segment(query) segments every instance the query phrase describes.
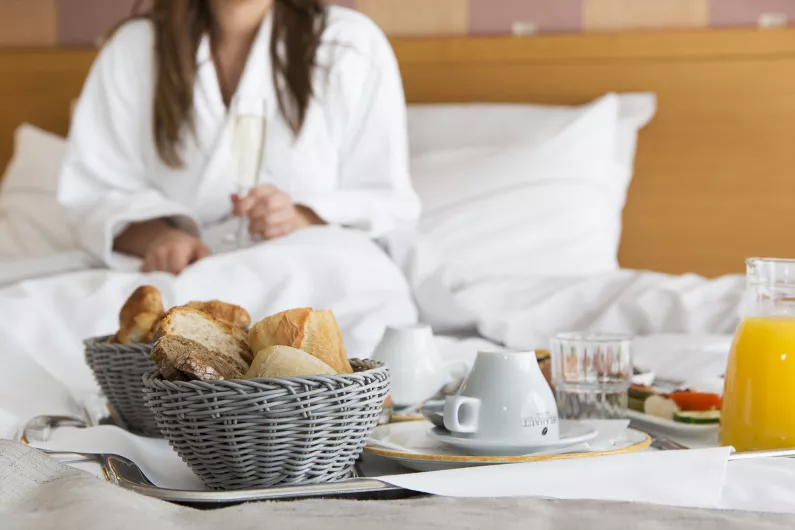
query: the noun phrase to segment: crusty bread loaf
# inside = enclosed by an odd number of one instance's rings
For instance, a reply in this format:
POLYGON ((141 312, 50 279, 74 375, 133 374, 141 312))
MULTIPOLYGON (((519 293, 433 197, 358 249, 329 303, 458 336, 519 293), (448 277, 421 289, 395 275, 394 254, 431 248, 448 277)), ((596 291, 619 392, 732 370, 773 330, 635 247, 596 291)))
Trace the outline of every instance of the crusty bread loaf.
POLYGON ((137 343, 151 343, 154 338, 154 330, 164 313, 163 303, 161 293, 156 287, 147 285, 137 288, 127 300, 120 311, 119 320, 119 330, 115 336, 115 342, 127 345, 137 343))
POLYGON ((127 300, 120 311, 119 326, 122 328, 132 323, 135 316, 144 313, 149 313, 164 314, 164 308, 161 293, 155 286, 145 285, 136 289, 127 300))
POLYGON ((272 346, 259 352, 255 358, 245 377, 246 379, 265 378, 277 378, 300 377, 324 375, 334 375, 338 372, 317 358, 301 350, 286 346, 272 346))
POLYGON ((186 304, 186 307, 199 310, 204 312, 216 319, 246 330, 251 326, 251 318, 248 312, 242 307, 215 300, 205 302, 200 302, 196 301, 186 304))
POLYGON ((253 355, 247 344, 245 332, 236 327, 217 320, 202 311, 185 307, 177 307, 170 310, 161 321, 159 336, 164 337, 174 335, 189 339, 201 345, 212 352, 224 357, 243 374, 247 371, 253 359, 253 355))
MULTIPOLYGON (((185 351, 176 349, 171 346, 170 341, 172 337, 161 337, 153 346, 151 354, 152 360, 159 371, 164 378, 171 381, 176 380, 181 372, 175 368, 176 361, 176 357, 181 354, 185 353, 185 351)), ((180 337, 173 336, 174 339, 184 339, 180 337)), ((185 344, 186 348, 189 345, 185 344)))
POLYGON ((252 351, 259 352, 272 346, 287 346, 302 350, 324 362, 338 373, 352 373, 352 369, 348 361, 339 327, 332 311, 314 311, 310 307, 285 311, 269 317, 255 324, 249 334, 249 344, 252 351))
POLYGON ((325 362, 336 361, 329 365, 341 373, 352 373, 353 371, 348 359, 340 329, 333 312, 329 310, 313 311, 309 321, 309 329, 305 337, 304 346, 306 350, 325 362))
POLYGON ((152 352, 152 359, 163 377, 169 380, 179 379, 182 374, 189 379, 206 381, 242 379, 243 373, 238 366, 230 362, 227 356, 211 351, 201 344, 197 342, 181 336, 173 335, 167 335, 161 337, 154 346, 152 352))
POLYGON ((122 327, 116 335, 116 343, 127 345, 141 343, 149 343, 153 342, 153 334, 152 330, 155 328, 162 317, 161 313, 147 313, 136 314, 129 325, 122 327))

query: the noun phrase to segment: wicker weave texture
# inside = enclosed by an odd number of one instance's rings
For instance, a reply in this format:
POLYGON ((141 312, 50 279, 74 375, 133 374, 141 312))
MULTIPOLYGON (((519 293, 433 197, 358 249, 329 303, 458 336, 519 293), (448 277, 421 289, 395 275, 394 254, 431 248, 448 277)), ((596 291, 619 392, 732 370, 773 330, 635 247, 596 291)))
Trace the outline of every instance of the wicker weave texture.
POLYGON ((147 403, 157 419, 160 430, 180 456, 211 490, 230 490, 271 487, 276 485, 324 483, 344 480, 353 476, 354 464, 377 424, 383 403, 389 392, 389 372, 381 362, 351 360, 355 373, 301 378, 203 382, 171 382, 163 380, 157 370, 143 377, 147 403))
POLYGON ((131 432, 151 437, 162 437, 153 414, 146 405, 141 382, 143 375, 154 370, 155 366, 151 359, 151 345, 146 344, 124 345, 107 343, 108 337, 93 338, 85 342, 85 358, 97 382, 110 403, 115 421, 131 432))

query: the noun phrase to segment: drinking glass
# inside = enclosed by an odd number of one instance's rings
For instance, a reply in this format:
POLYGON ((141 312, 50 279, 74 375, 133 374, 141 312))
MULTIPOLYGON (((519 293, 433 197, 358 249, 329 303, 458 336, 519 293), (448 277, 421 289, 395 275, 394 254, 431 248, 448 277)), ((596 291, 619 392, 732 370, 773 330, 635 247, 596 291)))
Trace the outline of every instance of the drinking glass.
MULTIPOLYGON (((233 171, 236 181, 238 196, 242 198, 248 195, 253 188, 259 185, 265 152, 267 121, 267 102, 264 98, 248 96, 235 96, 230 106, 230 124, 232 139, 232 155, 233 171)), ((237 232, 226 237, 228 242, 236 243, 238 249, 251 244, 251 239, 248 233, 248 222, 246 217, 240 217, 237 232)))
POLYGON ((560 419, 616 419, 625 417, 632 374, 631 336, 622 334, 569 332, 559 334, 551 340, 552 380, 557 402, 560 419))
POLYGON ((722 446, 732 446, 738 451, 789 449, 795 447, 795 347, 795 260, 753 258, 747 261, 746 286, 744 318, 736 332, 726 372, 719 439, 722 446))

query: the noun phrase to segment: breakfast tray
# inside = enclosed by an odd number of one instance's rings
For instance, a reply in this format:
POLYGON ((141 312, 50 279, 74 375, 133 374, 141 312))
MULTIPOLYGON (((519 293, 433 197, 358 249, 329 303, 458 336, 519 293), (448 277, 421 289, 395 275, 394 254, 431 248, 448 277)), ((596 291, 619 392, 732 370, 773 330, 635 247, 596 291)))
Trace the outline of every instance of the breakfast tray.
MULTIPOLYGON (((299 486, 289 486, 231 491, 205 491, 166 489, 153 484, 134 462, 124 457, 110 454, 91 454, 43 451, 61 463, 98 463, 107 480, 123 488, 143 495, 178 504, 200 508, 211 508, 258 501, 282 501, 314 498, 315 499, 343 498, 361 500, 391 500, 418 496, 422 494, 400 488, 375 479, 363 477, 357 465, 357 478, 334 483, 299 486)), ((88 427, 87 421, 78 418, 61 416, 38 416, 30 421, 24 428, 19 440, 23 444, 48 440, 50 430, 60 427, 88 427)))
MULTIPOLYGON (((356 466, 357 478, 334 483, 297 486, 281 486, 264 489, 254 489, 231 491, 211 491, 181 490, 161 488, 153 484, 135 463, 124 457, 111 454, 90 454, 61 452, 39 449, 62 463, 94 463, 99 465, 107 481, 126 489, 146 496, 182 505, 203 509, 211 509, 249 502, 266 501, 285 501, 307 499, 325 499, 340 498, 362 500, 390 500, 417 497, 423 494, 397 487, 377 479, 363 476, 360 466, 356 466)), ((27 423, 18 441, 24 444, 46 441, 51 430, 60 427, 86 428, 90 423, 80 418, 60 416, 38 416, 27 423)), ((775 451, 762 451, 747 453, 734 453, 729 460, 780 457, 795 458, 795 449, 775 451)), ((651 447, 658 450, 686 450, 689 448, 664 437, 652 435, 651 447)))

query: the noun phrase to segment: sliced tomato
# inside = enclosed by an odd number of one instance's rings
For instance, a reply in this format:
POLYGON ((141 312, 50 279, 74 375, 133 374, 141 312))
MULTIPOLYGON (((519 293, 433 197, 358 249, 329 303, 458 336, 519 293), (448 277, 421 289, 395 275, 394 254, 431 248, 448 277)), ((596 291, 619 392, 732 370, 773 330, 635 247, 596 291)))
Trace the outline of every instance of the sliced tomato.
POLYGON ((719 410, 722 404, 721 395, 710 393, 688 392, 675 392, 668 395, 667 397, 676 403, 682 411, 700 411, 719 410))

